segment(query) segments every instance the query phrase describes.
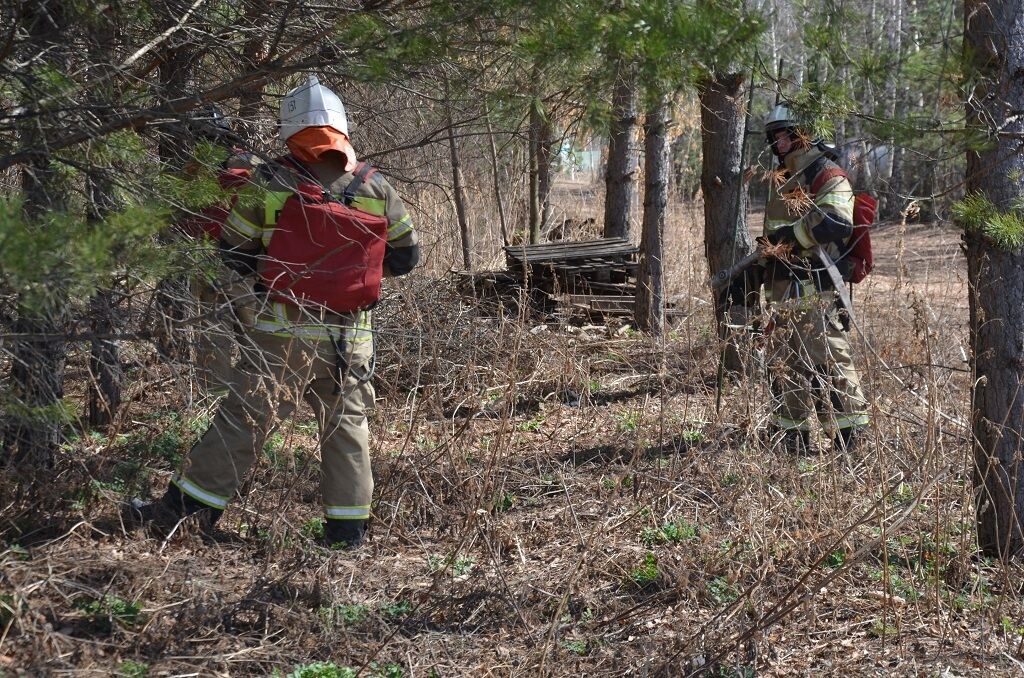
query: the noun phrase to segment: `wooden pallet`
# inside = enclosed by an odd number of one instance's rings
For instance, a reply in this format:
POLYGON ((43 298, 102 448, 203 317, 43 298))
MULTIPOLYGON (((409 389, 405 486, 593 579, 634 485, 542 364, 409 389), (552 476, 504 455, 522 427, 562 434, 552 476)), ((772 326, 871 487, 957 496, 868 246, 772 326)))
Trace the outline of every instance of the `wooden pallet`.
MULTIPOLYGON (((639 248, 624 239, 611 238, 586 241, 563 241, 530 245, 513 245, 504 248, 508 270, 501 272, 461 273, 460 288, 467 300, 512 308, 522 299, 527 299, 533 310, 545 314, 566 310, 598 317, 609 316, 631 316, 634 310, 639 248)), ((680 315, 673 307, 666 311, 671 315, 680 315)))

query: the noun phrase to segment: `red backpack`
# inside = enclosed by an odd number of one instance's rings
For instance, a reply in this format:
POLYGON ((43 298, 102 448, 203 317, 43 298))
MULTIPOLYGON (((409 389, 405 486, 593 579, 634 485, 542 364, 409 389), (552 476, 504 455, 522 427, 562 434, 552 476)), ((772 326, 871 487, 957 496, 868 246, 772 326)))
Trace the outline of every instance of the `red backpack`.
MULTIPOLYGON (((873 268, 873 255, 870 234, 870 226, 875 222, 878 200, 868 192, 854 192, 853 233, 849 243, 849 248, 843 258, 850 262, 849 282, 858 283, 865 279, 873 268)), ((847 177, 847 173, 840 167, 832 166, 816 172, 811 185, 811 191, 814 196, 830 180, 838 176, 847 177)))
POLYGON ((282 206, 260 267, 261 279, 276 300, 317 305, 338 313, 346 313, 371 308, 379 300, 388 225, 386 218, 351 207, 358 188, 376 172, 369 164, 359 163, 354 172, 354 177, 339 199, 323 187, 309 170, 293 158, 287 157, 279 161, 295 170, 302 180, 282 206))

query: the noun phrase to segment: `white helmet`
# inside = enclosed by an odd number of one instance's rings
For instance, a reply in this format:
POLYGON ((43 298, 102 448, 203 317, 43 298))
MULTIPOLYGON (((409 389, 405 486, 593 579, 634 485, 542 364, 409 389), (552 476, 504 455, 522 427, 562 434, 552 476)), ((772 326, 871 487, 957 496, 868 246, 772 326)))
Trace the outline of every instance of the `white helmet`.
POLYGON ((291 90, 281 101, 279 138, 284 141, 305 128, 317 126, 329 126, 348 136, 348 123, 344 106, 340 99, 334 92, 320 84, 316 75, 310 75, 308 83, 291 90))
POLYGON ((797 127, 796 117, 791 110, 786 104, 776 104, 765 121, 764 129, 768 133, 781 129, 793 128, 797 127))

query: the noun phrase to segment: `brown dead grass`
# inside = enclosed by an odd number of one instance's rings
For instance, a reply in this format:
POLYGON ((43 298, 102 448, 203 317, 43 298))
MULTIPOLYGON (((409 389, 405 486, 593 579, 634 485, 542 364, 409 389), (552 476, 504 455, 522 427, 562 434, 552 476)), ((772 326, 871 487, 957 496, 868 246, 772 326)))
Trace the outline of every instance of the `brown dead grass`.
POLYGON ((971 675, 1019 671, 1024 622, 1018 569, 976 559, 967 443, 966 300, 956 233, 940 226, 884 226, 875 235, 878 271, 855 291, 860 310, 857 348, 874 414, 870 440, 856 457, 793 458, 762 433, 770 410, 767 389, 757 379, 728 387, 722 412, 714 411, 717 352, 708 315, 698 206, 679 205, 668 242, 672 291, 691 314, 661 342, 610 326, 541 325, 538 320, 482 318, 458 299, 443 278, 417 276, 394 287, 380 317, 380 401, 372 426, 377 491, 371 540, 354 554, 325 552, 302 532, 317 515, 315 440, 303 414, 285 428, 211 541, 185 530, 166 543, 122 530, 117 503, 135 490, 162 492, 175 461, 203 427, 204 403, 188 405, 180 385, 159 365, 137 374, 152 383, 133 403, 117 436, 83 435, 66 453, 40 497, 20 497, 10 479, 3 484, 4 546, 0 559, 0 668, 11 675, 109 675, 145 664, 149 675, 284 675, 318 660, 376 675, 708 675, 971 675), (110 619, 118 601, 138 605, 138 615, 110 619), (676 523, 679 540, 658 543, 658 529, 676 523))

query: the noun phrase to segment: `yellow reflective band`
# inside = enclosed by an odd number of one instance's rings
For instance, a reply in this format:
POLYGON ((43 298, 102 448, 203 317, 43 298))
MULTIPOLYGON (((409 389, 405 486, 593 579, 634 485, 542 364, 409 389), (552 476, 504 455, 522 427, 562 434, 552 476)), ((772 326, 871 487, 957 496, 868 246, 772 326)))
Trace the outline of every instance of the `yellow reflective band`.
POLYGON ((794 235, 799 243, 804 248, 812 248, 816 243, 807 226, 805 221, 802 219, 794 225, 794 235))
POLYGON ((344 519, 342 520, 368 519, 370 514, 370 505, 354 506, 334 506, 324 505, 325 516, 329 519, 344 519))
POLYGON ((172 479, 172 483, 176 485, 183 493, 196 500, 210 507, 223 510, 228 505, 228 498, 216 494, 208 491, 202 488, 193 482, 176 474, 172 479))
POLYGON ((356 196, 351 203, 352 207, 376 216, 386 216, 386 201, 382 199, 360 196, 356 196))
POLYGON ((264 201, 264 226, 271 226, 276 225, 279 214, 288 198, 292 196, 292 192, 288 191, 278 192, 269 191, 265 194, 264 201))
POLYGON ((392 242, 405 236, 413 230, 413 225, 410 215, 406 214, 398 221, 388 227, 388 241, 392 242))
POLYGON ((807 431, 811 430, 811 426, 809 420, 805 419, 800 421, 784 417, 780 415, 776 415, 774 419, 776 424, 780 429, 788 431, 793 430, 807 431))
MULTIPOLYGON (((834 428, 845 428, 867 426, 870 422, 870 416, 866 413, 852 413, 854 414, 836 415, 834 418, 834 428)), ((831 420, 829 423, 832 424, 831 420)))
POLYGON ((255 238, 260 237, 262 229, 257 225, 249 221, 240 215, 236 211, 232 211, 228 216, 224 224, 229 227, 240 235, 247 238, 255 238))
POLYGON ((848 207, 852 209, 852 205, 854 200, 852 194, 845 196, 833 193, 829 193, 816 198, 815 203, 818 207, 826 206, 848 207))
POLYGON ((334 324, 300 323, 287 318, 284 302, 275 302, 272 307, 272 312, 261 314, 254 325, 254 329, 284 338, 299 338, 311 341, 328 341, 344 333, 345 342, 355 344, 367 343, 373 340, 372 329, 367 312, 362 312, 352 326, 345 326, 334 324))

